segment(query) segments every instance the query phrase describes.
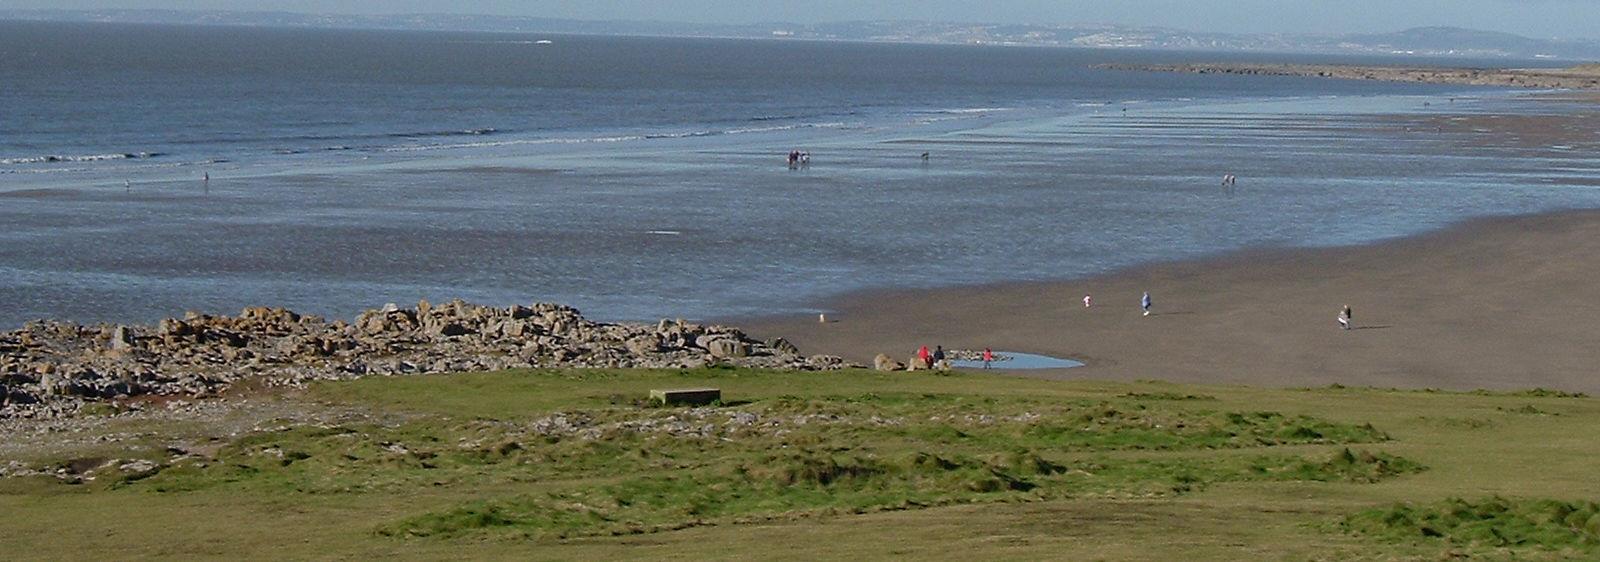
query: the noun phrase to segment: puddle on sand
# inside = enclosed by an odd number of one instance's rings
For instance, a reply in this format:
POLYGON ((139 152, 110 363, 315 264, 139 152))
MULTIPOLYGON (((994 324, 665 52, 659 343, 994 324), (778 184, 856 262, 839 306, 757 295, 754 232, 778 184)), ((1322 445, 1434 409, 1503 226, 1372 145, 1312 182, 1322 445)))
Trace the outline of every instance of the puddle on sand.
MULTIPOLYGON (((1055 369, 1081 367, 1086 364, 1078 361, 1034 354, 1000 351, 995 351, 994 355, 996 359, 990 366, 994 369, 1018 370, 1025 369, 1055 369)), ((982 369, 984 365, 981 360, 954 360, 950 362, 954 367, 982 369)))

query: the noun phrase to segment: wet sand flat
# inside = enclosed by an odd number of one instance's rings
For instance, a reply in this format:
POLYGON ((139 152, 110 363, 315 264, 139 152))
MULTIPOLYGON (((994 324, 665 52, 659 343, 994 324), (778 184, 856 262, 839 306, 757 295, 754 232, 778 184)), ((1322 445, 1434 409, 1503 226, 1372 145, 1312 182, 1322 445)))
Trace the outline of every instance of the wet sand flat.
POLYGON ((1480 219, 1441 232, 1368 246, 1303 250, 1250 251, 1210 260, 1152 265, 1084 280, 913 291, 859 293, 830 302, 830 323, 818 323, 815 316, 775 318, 743 322, 756 335, 783 335, 809 353, 835 353, 867 364, 880 351, 902 360, 921 344, 961 348, 990 347, 1081 359, 1088 367, 1033 375, 1093 379, 1142 379, 1277 386, 1356 385, 1456 389, 1541 387, 1600 393, 1600 243, 1600 211, 1576 211, 1520 217, 1480 219), (1346 303, 1354 308, 1355 330, 1339 330, 1335 317, 1346 303), (1147 289, 1155 301, 1153 316, 1142 317, 1137 303, 1147 289), (1083 295, 1094 295, 1095 307, 1084 309, 1083 295))
POLYGON ((1214 63, 1204 64, 1105 64, 1102 68, 1122 70, 1211 74, 1290 76, 1338 79, 1517 87, 1547 89, 1591 89, 1600 87, 1600 67, 1585 65, 1567 68, 1453 68, 1427 66, 1378 66, 1334 64, 1214 63))

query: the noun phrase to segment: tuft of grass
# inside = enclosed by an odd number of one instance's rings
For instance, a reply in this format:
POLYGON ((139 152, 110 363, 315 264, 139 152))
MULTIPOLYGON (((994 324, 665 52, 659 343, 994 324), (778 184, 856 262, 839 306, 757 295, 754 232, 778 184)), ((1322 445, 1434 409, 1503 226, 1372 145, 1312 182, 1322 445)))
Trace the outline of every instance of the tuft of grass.
POLYGON ((1482 429, 1497 426, 1497 421, 1483 418, 1445 416, 1419 416, 1417 420, 1433 426, 1448 428, 1473 429, 1482 429))
POLYGON ((1589 397, 1587 393, 1564 391, 1537 387, 1532 389, 1500 391, 1481 389, 1466 391, 1455 391, 1436 388, 1409 388, 1362 386, 1349 386, 1338 383, 1332 383, 1321 387, 1303 387, 1295 389, 1304 392, 1337 391, 1381 392, 1434 394, 1443 395, 1466 395, 1492 397, 1555 398, 1569 398, 1580 399, 1589 397))
POLYGON ((77 412, 79 416, 86 417, 106 417, 118 415, 124 410, 114 403, 104 402, 90 402, 82 405, 77 412))
POLYGON ((1366 510, 1345 517, 1338 525, 1347 533, 1398 542, 1444 543, 1457 547, 1507 549, 1572 550, 1583 553, 1600 554, 1600 505, 1592 501, 1564 501, 1549 499, 1511 499, 1492 497, 1476 501, 1454 498, 1427 505, 1399 504, 1390 507, 1366 510))
POLYGON ((1497 396, 1543 398, 1587 398, 1588 394, 1581 392, 1572 392, 1540 388, 1515 391, 1493 391, 1482 389, 1474 390, 1470 394, 1485 396, 1497 396))
POLYGON ((1525 404, 1521 406, 1512 408, 1501 407, 1497 407, 1497 410, 1510 414, 1528 415, 1537 416, 1558 416, 1560 414, 1540 409, 1531 404, 1525 404))
POLYGON ((1216 396, 1206 395, 1189 394, 1174 392, 1130 392, 1120 395, 1121 398, 1125 398, 1137 400, 1187 401, 1217 401, 1216 396))

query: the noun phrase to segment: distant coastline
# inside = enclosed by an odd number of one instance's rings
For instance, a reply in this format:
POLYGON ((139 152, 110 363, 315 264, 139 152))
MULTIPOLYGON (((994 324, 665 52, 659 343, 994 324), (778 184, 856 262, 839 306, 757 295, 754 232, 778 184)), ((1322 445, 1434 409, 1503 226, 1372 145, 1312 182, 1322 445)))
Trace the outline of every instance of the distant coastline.
POLYGON ((635 20, 590 20, 527 16, 425 13, 395 14, 347 14, 264 11, 120 9, 82 10, 50 9, 14 10, 0 9, 0 21, 63 22, 451 32, 534 33, 614 36, 825 41, 957 45, 1063 47, 1101 49, 1270 54, 1310 54, 1375 57, 1435 57, 1462 60, 1589 61, 1600 59, 1600 40, 1537 38, 1501 32, 1441 26, 1413 28, 1389 32, 1349 34, 1241 33, 1096 23, 1038 23, 1016 24, 894 20, 877 20, 806 23, 774 21, 742 24, 635 20))
POLYGON ((1318 64, 1206 63, 1202 64, 1107 64, 1096 67, 1101 69, 1158 72, 1312 77, 1400 82, 1413 82, 1483 86, 1498 86, 1543 89, 1600 89, 1600 65, 1591 64, 1562 69, 1466 68, 1393 66, 1366 66, 1318 64))

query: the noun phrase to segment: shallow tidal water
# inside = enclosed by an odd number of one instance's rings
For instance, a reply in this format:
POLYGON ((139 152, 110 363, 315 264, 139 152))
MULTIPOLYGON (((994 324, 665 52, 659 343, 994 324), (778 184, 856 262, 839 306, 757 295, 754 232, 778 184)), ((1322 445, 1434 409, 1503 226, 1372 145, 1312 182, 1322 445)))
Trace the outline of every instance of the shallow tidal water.
POLYGON ((387 302, 464 298, 489 304, 562 301, 600 319, 703 318, 813 311, 822 298, 854 290, 1071 278, 1157 260, 1193 258, 1246 247, 1348 245, 1428 231, 1469 217, 1600 206, 1600 161, 1571 146, 1518 146, 1481 142, 1491 131, 1427 129, 1426 118, 1435 115, 1562 110, 1495 91, 1286 78, 1161 75, 1095 70, 1094 63, 1159 56, 1098 51, 573 37, 536 47, 520 36, 296 31, 50 27, 68 24, 0 24, 0 65, 9 85, 0 96, 0 327, 36 318, 147 322, 193 310, 230 313, 257 304, 343 318, 387 302), (811 164, 791 169, 784 160, 790 150, 808 150, 811 164), (1231 172, 1239 185, 1225 190, 1218 180, 1231 172), (772 60, 816 63, 774 67, 772 60))

